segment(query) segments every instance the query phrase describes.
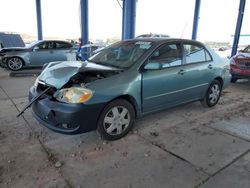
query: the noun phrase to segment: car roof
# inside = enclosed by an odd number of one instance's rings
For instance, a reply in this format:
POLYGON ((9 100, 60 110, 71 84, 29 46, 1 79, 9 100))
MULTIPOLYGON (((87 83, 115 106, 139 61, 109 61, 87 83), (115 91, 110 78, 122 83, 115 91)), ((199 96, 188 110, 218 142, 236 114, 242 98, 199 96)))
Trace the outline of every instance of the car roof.
POLYGON ((68 41, 60 40, 39 40, 36 42, 63 42, 70 43, 68 41))
POLYGON ((135 41, 150 42, 158 43, 159 45, 159 43, 174 42, 178 42, 193 43, 201 45, 205 45, 204 44, 198 41, 194 40, 187 39, 173 38, 164 38, 156 37, 154 38, 150 37, 146 37, 144 38, 137 38, 125 40, 123 41, 135 41))

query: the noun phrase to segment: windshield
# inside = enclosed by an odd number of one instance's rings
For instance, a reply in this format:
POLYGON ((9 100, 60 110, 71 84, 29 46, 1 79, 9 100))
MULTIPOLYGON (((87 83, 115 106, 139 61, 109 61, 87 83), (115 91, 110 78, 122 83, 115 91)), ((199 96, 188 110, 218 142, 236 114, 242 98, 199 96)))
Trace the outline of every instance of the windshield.
POLYGON ((136 41, 124 41, 112 45, 104 49, 100 52, 94 56, 89 59, 90 61, 95 63, 118 68, 125 69, 130 67, 152 46, 152 42, 136 41))
POLYGON ((31 43, 26 45, 26 48, 30 48, 39 43, 39 41, 35 41, 31 43))
POLYGON ((247 46, 243 51, 243 52, 248 53, 250 53, 250 46, 247 46))

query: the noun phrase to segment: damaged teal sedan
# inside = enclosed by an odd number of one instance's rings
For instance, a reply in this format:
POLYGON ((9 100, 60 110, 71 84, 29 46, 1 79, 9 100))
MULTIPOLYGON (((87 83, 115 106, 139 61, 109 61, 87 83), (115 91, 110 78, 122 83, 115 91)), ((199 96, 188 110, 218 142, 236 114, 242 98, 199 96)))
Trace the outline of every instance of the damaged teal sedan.
POLYGON ((231 77, 228 63, 224 61, 210 49, 199 42, 189 40, 162 38, 144 38, 142 39, 135 39, 118 42, 106 48, 85 62, 53 62, 48 64, 37 79, 34 85, 30 90, 29 95, 30 105, 34 116, 40 123, 48 128, 60 133, 71 134, 81 133, 91 131, 97 129, 103 138, 109 140, 119 139, 127 134, 133 126, 135 119, 147 114, 160 110, 195 101, 200 101, 204 106, 209 107, 215 106, 220 98, 221 92, 230 82, 231 77))

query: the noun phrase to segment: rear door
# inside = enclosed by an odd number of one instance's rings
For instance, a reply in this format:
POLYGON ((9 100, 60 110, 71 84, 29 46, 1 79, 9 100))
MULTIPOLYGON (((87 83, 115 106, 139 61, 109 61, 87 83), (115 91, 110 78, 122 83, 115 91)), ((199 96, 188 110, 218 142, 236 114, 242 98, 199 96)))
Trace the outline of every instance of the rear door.
POLYGON ((66 60, 71 61, 76 60, 76 49, 73 49, 73 46, 69 43, 61 41, 55 41, 55 52, 57 61, 68 61, 66 60))
POLYGON ((184 64, 182 68, 183 72, 182 76, 183 78, 183 82, 185 90, 185 97, 187 101, 198 100, 196 99, 201 99, 204 95, 209 86, 214 74, 214 69, 211 55, 209 53, 205 48, 205 47, 197 43, 185 43, 184 41, 183 45, 184 59, 184 64))

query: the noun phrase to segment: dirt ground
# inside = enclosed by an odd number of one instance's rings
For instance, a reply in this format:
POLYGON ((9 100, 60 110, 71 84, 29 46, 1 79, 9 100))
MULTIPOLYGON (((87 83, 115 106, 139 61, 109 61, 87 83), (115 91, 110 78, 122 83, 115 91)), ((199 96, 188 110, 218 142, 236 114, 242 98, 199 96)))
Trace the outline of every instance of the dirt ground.
POLYGON ((218 105, 214 108, 208 109, 202 107, 199 102, 189 104, 155 113, 138 120, 132 132, 121 140, 110 142, 101 140, 95 132, 71 136, 55 133, 41 126, 32 116, 30 110, 26 111, 21 118, 16 118, 16 114, 27 102, 27 93, 29 88, 33 83, 36 77, 9 77, 8 72, 0 68, 0 175, 0 187, 35 188, 50 188, 54 187, 87 188, 125 188, 129 187, 142 188, 212 188, 250 188, 250 81, 242 80, 232 85, 224 91, 218 105))

